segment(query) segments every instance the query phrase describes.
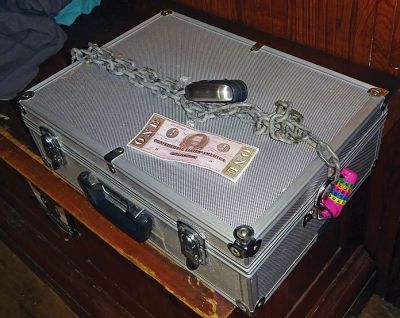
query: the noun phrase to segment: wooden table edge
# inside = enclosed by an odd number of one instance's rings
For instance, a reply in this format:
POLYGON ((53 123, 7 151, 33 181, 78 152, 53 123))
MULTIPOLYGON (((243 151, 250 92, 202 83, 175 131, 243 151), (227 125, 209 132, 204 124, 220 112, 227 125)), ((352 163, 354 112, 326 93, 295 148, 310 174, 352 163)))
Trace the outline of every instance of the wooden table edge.
POLYGON ((0 159, 20 174, 27 180, 50 197, 56 203, 67 210, 70 214, 105 242, 122 256, 155 280, 192 310, 202 317, 212 318, 219 317, 229 317, 236 307, 231 303, 190 273, 181 268, 168 256, 148 243, 139 243, 135 241, 96 211, 86 198, 43 164, 41 158, 13 136, 6 127, 0 125, 0 159), (169 262, 164 262, 166 257, 169 262), (49 184, 54 185, 49 188, 49 184), (75 204, 78 200, 80 204, 75 204), (169 274, 165 275, 167 270, 169 274))

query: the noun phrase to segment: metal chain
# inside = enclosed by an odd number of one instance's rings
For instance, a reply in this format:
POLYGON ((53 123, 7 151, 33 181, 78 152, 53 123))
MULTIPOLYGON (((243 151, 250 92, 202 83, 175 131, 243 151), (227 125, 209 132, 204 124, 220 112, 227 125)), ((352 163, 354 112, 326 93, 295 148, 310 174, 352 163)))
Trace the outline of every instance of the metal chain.
POLYGON ((279 100, 275 102, 275 112, 265 113, 261 108, 254 104, 242 102, 238 103, 214 103, 198 102, 187 100, 184 95, 188 79, 183 77, 179 80, 171 78, 160 78, 153 69, 146 67, 138 68, 133 60, 121 57, 116 57, 113 52, 105 48, 100 48, 97 44, 89 43, 88 50, 75 48, 71 49, 72 60, 96 64, 111 73, 118 76, 126 76, 131 84, 149 89, 154 94, 162 98, 170 98, 185 111, 192 125, 196 122, 203 122, 215 117, 237 117, 243 121, 253 123, 256 135, 268 134, 272 139, 291 144, 305 142, 315 148, 318 155, 328 167, 328 177, 335 181, 339 180, 340 172, 339 158, 329 145, 311 133, 310 129, 303 125, 303 116, 298 111, 294 110, 291 102, 279 100))

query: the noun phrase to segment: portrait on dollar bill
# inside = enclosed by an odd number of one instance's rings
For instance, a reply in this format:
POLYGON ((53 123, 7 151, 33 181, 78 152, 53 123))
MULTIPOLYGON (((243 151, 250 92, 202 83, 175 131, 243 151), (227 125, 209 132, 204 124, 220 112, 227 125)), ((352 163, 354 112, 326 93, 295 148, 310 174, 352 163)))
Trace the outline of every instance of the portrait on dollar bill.
POLYGON ((200 133, 195 133, 197 134, 192 134, 185 137, 180 144, 180 147, 184 149, 191 150, 202 150, 209 142, 209 138, 206 134, 200 133))

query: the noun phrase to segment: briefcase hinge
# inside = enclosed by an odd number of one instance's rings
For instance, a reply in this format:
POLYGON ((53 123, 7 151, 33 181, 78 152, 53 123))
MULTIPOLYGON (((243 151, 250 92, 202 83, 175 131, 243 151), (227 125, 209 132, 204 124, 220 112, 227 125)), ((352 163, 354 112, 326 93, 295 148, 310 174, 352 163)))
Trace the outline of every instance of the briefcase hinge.
POLYGON ((177 222, 178 233, 181 249, 182 254, 186 257, 186 264, 189 270, 193 270, 197 269, 201 265, 205 265, 207 256, 206 251, 204 238, 196 231, 188 225, 180 221, 177 222))
POLYGON ((244 258, 248 258, 253 256, 259 251, 262 241, 263 240, 256 240, 254 237, 254 231, 252 227, 246 225, 243 225, 236 227, 233 233, 235 239, 234 243, 229 243, 228 246, 229 251, 236 257, 244 259, 244 258))
POLYGON ((250 49, 251 52, 256 53, 263 47, 263 44, 258 42, 254 44, 250 49))
POLYGON ((53 169, 56 170, 62 166, 66 164, 66 160, 57 137, 50 131, 46 128, 40 126, 41 138, 42 144, 47 158, 43 158, 44 162, 53 169))

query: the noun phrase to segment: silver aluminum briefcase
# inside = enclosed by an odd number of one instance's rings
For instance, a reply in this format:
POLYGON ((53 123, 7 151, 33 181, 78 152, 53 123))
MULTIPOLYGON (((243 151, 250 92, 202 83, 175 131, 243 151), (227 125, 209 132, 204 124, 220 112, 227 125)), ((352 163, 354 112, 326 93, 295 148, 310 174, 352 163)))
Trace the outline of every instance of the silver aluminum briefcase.
MULTIPOLYGON (((157 113, 183 124, 187 122, 186 113, 169 98, 161 98, 147 89, 130 84, 126 78, 115 76, 93 64, 76 62, 23 94, 20 101, 23 117, 45 161, 73 186, 86 194, 99 210, 138 241, 148 240, 183 266, 187 266, 198 276, 246 312, 252 312, 263 304, 316 240, 323 221, 312 220, 303 228, 303 220, 313 206, 316 195, 327 178, 327 167, 312 147, 304 143, 290 145, 254 134, 254 127, 236 118, 217 118, 196 124, 196 128, 260 148, 258 154, 236 184, 211 171, 182 163, 162 160, 127 147, 128 142, 142 129, 152 114, 157 113)), ((275 100, 289 100, 304 117, 304 122, 314 134, 329 143, 339 156, 341 165, 358 172, 357 188, 369 174, 378 153, 385 114, 384 99, 369 85, 267 47, 254 46, 253 42, 173 12, 162 12, 106 45, 118 56, 130 57, 140 66, 147 66, 157 71, 160 76, 178 79, 185 77, 193 81, 230 78, 243 80, 248 85, 248 100, 268 112, 274 109, 275 100)))

